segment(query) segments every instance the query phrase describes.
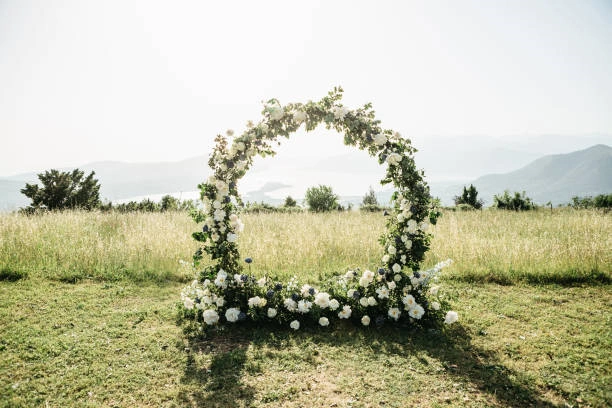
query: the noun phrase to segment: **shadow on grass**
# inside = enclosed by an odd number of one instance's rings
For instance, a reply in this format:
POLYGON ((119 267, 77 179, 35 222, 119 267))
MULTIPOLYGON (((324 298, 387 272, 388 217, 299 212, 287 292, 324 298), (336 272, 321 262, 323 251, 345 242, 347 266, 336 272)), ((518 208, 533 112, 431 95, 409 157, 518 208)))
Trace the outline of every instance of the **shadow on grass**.
POLYGON ((443 329, 418 329, 411 327, 389 327, 365 329, 346 324, 340 326, 333 332, 321 332, 320 328, 311 327, 299 332, 295 332, 273 326, 259 326, 249 324, 210 334, 205 339, 201 336, 189 337, 190 352, 182 380, 184 384, 196 384, 200 387, 195 392, 192 387, 184 388, 179 397, 180 403, 185 406, 229 407, 248 406, 254 400, 257 390, 243 383, 241 378, 245 371, 252 374, 258 372, 257 364, 247 358, 248 347, 255 350, 265 347, 280 348, 286 345, 302 350, 313 344, 329 346, 333 348, 350 348, 403 357, 420 355, 424 352, 433 359, 438 360, 445 369, 444 373, 455 381, 464 381, 502 406, 556 407, 556 405, 544 399, 526 375, 504 366, 496 356, 496 352, 476 347, 472 342, 470 334, 459 324, 443 329), (196 361, 192 354, 202 352, 210 357, 210 361, 206 363, 196 361))
POLYGON ((499 271, 487 273, 472 273, 468 272, 457 275, 450 275, 446 279, 468 283, 491 283, 505 286, 509 286, 517 284, 544 285, 556 285, 570 287, 574 286, 595 285, 607 285, 612 284, 612 276, 609 272, 596 270, 586 272, 571 270, 570 271, 549 273, 535 272, 518 272, 514 274, 499 271))

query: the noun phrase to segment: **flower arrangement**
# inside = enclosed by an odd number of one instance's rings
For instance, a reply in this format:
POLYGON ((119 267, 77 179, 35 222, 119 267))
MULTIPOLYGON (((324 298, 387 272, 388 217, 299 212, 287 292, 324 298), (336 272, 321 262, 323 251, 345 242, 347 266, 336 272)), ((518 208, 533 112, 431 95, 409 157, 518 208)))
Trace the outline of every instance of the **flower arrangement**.
MULTIPOLYGON (((203 209, 192 212, 195 222, 202 225, 202 229, 192 235, 201 245, 194 255, 194 266, 198 267, 206 252, 214 262, 201 271, 197 279, 182 291, 183 306, 207 327, 223 322, 234 323, 248 319, 254 321, 276 321, 298 331, 303 320, 310 319, 325 328, 335 319, 353 320, 364 326, 403 321, 416 322, 442 318, 446 307, 440 300, 437 287, 429 284, 450 261, 443 262, 428 270, 420 271, 419 267, 430 244, 429 225, 435 223, 439 213, 433 205, 422 171, 417 170, 412 156, 415 150, 399 133, 381 128, 370 103, 356 110, 349 110, 341 104, 342 88, 335 88, 319 101, 282 105, 275 99, 269 100, 264 106, 260 123, 247 122, 247 131, 236 137, 232 130, 215 138, 216 144, 209 161, 213 174, 206 182, 199 185, 203 209), (236 241, 244 226, 238 215, 242 203, 237 187, 238 181, 247 173, 255 156, 275 155, 272 145, 281 136, 287 137, 303 125, 310 132, 320 124, 344 134, 345 144, 365 150, 388 167, 382 184, 392 184, 396 189, 392 196, 392 208, 387 221, 387 230, 380 239, 383 250, 380 267, 375 271, 352 270, 317 289, 307 284, 300 285, 295 278, 285 284, 265 277, 258 279, 245 273, 236 241)), ((449 324, 457 320, 456 312, 448 312, 444 321, 449 324)), ((246 257, 245 262, 249 265, 253 260, 246 257)))

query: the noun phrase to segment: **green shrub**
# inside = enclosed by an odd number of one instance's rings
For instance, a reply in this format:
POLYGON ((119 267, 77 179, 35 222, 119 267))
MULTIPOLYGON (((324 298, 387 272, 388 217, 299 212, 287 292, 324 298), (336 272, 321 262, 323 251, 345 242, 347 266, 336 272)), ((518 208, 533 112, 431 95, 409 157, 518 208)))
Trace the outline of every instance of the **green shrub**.
POLYGON ((338 201, 338 196, 335 194, 330 186, 320 185, 317 187, 310 187, 306 192, 306 197, 305 195, 306 202, 310 210, 316 212, 326 212, 338 209, 339 206, 338 201))
POLYGON ((505 190, 503 195, 494 195, 494 207, 501 209, 519 211, 533 210, 536 209, 536 206, 528 196, 527 198, 525 191, 521 193, 517 192, 514 192, 514 195, 511 195, 508 190, 505 190))

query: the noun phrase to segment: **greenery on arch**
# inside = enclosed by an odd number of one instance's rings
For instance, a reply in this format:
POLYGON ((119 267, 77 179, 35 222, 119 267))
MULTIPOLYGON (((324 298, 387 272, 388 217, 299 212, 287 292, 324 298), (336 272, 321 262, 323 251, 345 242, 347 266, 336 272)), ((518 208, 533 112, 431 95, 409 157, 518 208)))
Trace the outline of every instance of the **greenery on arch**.
POLYGON ((299 318, 312 317, 323 326, 331 318, 354 318, 366 326, 373 318, 378 322, 388 320, 413 322, 422 318, 439 316, 442 312, 437 291, 428 291, 428 284, 446 263, 442 263, 427 271, 418 271, 432 239, 428 229, 439 214, 433 205, 422 171, 417 170, 413 156, 415 150, 409 141, 393 130, 382 128, 370 103, 352 111, 341 104, 342 88, 335 88, 318 102, 282 104, 274 98, 265 103, 260 123, 248 122, 246 130, 239 136, 230 131, 215 138, 216 145, 208 162, 214 174, 199 186, 204 209, 193 213, 194 220, 203 227, 192 236, 202 244, 194 256, 194 266, 198 266, 206 252, 214 262, 202 270, 198 280, 184 290, 182 296, 185 307, 204 320, 205 325, 216 324, 224 315, 226 321, 270 319, 299 326, 299 318), (345 273, 327 287, 316 289, 306 284, 298 287, 296 282, 284 283, 265 278, 258 280, 243 273, 243 265, 237 244, 238 237, 244 226, 238 215, 242 204, 237 184, 252 165, 255 156, 275 155, 273 146, 282 137, 288 137, 303 125, 310 132, 321 124, 344 135, 344 143, 366 151, 387 169, 381 184, 393 184, 392 208, 387 220, 387 230, 380 238, 382 248, 381 263, 376 272, 355 270, 345 273))

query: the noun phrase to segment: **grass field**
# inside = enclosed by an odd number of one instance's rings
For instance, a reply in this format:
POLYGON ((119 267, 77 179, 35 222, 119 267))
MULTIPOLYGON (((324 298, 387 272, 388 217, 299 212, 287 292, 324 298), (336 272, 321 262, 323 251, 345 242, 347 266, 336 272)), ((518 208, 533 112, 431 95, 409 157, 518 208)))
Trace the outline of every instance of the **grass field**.
MULTIPOLYGON (((189 260, 196 246, 189 234, 197 229, 185 214, 105 214, 67 213, 28 218, 15 215, 0 215, 0 407, 131 406, 278 407, 282 406, 391 407, 420 406, 543 406, 612 406, 612 294, 610 290, 612 263, 612 216, 588 211, 517 213, 487 211, 479 212, 445 213, 437 225, 426 267, 449 257, 456 263, 442 274, 443 289, 460 316, 460 324, 438 331, 415 332, 405 328, 365 329, 343 326, 325 329, 309 328, 299 332, 263 327, 245 327, 217 332, 204 339, 184 331, 190 324, 179 320, 176 306, 181 287, 194 276, 178 264, 179 259, 189 260)), ((384 230, 384 219, 379 214, 251 215, 243 217, 247 227, 240 241, 242 255, 254 257, 253 272, 289 277, 295 274, 312 282, 351 267, 374 267, 380 255, 376 237, 384 230)))

